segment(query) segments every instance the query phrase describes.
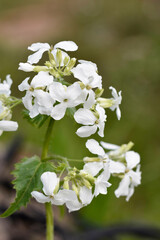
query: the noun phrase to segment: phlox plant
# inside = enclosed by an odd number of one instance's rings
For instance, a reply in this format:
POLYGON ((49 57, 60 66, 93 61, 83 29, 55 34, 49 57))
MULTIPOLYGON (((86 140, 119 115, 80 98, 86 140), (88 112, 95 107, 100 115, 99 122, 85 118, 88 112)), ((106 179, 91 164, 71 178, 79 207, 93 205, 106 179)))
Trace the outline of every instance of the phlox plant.
POLYGON ((78 47, 73 41, 63 41, 51 46, 47 43, 35 43, 27 48, 33 52, 28 58, 27 63, 19 63, 19 70, 29 73, 34 71, 35 75, 33 78, 27 77, 19 84, 18 89, 24 93, 24 97, 19 99, 11 95, 12 78, 8 74, 5 80, 0 83, 0 135, 5 131, 16 131, 18 127, 18 123, 11 120, 13 108, 19 104, 23 104, 25 108, 25 117, 40 128, 44 122, 48 121, 48 127, 44 139, 41 157, 35 156, 28 158, 26 157, 16 164, 13 173, 15 178, 13 182, 16 193, 16 197, 14 201, 0 217, 8 217, 16 211, 22 206, 26 206, 32 197, 41 204, 45 204, 47 228, 46 233, 46 240, 54 240, 54 229, 52 204, 60 206, 65 205, 69 212, 77 211, 91 203, 94 198, 101 194, 107 195, 108 189, 111 185, 110 178, 112 176, 120 179, 120 183, 115 192, 115 197, 125 196, 128 201, 134 192, 134 188, 141 183, 140 158, 139 154, 130 149, 134 146, 132 142, 119 146, 101 141, 100 143, 90 137, 97 132, 100 137, 104 137, 104 130, 107 117, 106 110, 116 111, 116 115, 119 121, 121 117, 120 105, 122 100, 121 91, 117 92, 114 87, 108 87, 111 91, 111 96, 107 98, 103 96, 102 78, 98 73, 98 69, 96 64, 90 61, 82 60, 77 60, 69 56, 68 51, 77 51, 78 47), (69 112, 70 117, 80 125, 75 133, 82 138, 87 138, 85 146, 93 156, 91 157, 85 157, 79 161, 83 162, 83 168, 79 169, 69 163, 74 160, 48 153, 48 149, 53 128, 54 122, 63 118, 69 112), (42 65, 37 65, 44 54, 48 54, 48 60, 42 65))

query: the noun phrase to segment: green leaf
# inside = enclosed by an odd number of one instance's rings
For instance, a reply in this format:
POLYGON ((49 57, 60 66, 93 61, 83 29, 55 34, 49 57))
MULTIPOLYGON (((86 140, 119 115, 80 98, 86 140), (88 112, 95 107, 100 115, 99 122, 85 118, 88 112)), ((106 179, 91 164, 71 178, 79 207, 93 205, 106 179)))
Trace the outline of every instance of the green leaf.
POLYGON ((28 122, 32 125, 38 128, 40 128, 45 122, 48 118, 48 117, 49 116, 40 114, 33 118, 30 118, 29 113, 29 112, 28 110, 23 110, 23 116, 25 120, 26 118, 28 122))
POLYGON ((14 213, 17 210, 22 206, 26 206, 29 201, 31 197, 31 192, 34 190, 40 191, 42 188, 42 184, 40 178, 43 172, 48 171, 55 171, 55 169, 54 165, 50 162, 41 162, 39 157, 38 156, 34 156, 30 158, 23 158, 21 162, 16 164, 13 173, 15 180, 13 181, 14 187, 16 190, 16 196, 15 200, 10 206, 0 217, 7 217, 14 213))

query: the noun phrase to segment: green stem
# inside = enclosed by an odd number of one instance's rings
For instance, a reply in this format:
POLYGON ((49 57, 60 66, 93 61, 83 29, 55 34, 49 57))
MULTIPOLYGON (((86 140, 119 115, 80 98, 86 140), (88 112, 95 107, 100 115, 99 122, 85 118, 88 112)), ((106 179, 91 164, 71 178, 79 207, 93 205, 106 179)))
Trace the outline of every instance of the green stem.
POLYGON ((53 214, 52 207, 51 203, 45 203, 46 215, 46 223, 47 227, 46 234, 46 240, 54 240, 54 229, 53 225, 54 227, 53 214))
POLYGON ((43 160, 43 159, 47 157, 49 145, 50 140, 52 132, 53 125, 54 123, 54 119, 50 118, 49 124, 47 129, 44 142, 42 151, 41 160, 42 162, 43 160))
MULTIPOLYGON (((46 240, 54 240, 54 229, 53 212, 51 203, 45 203, 46 215, 46 240)), ((50 118, 49 124, 47 129, 44 142, 42 151, 41 160, 42 162, 43 160, 43 159, 47 157, 49 145, 50 140, 52 132, 54 121, 54 119, 50 118)))

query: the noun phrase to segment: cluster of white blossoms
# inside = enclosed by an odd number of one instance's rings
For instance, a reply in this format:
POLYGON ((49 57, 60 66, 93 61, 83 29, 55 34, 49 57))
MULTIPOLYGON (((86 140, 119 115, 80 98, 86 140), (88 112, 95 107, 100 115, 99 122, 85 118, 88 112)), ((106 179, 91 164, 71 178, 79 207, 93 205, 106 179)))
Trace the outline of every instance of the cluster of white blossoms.
POLYGON ((34 190, 31 194, 37 201, 41 203, 50 202, 56 205, 61 205, 65 204, 69 211, 70 212, 78 210, 83 207, 91 203, 92 199, 100 194, 107 194, 107 188, 111 186, 111 184, 109 181, 111 175, 115 177, 119 177, 121 180, 119 186, 115 191, 115 197, 126 196, 127 202, 134 193, 134 188, 139 185, 141 181, 140 162, 140 158, 139 154, 133 151, 130 151, 130 148, 134 145, 131 143, 127 144, 120 147, 116 145, 101 142, 103 149, 95 139, 90 139, 86 142, 86 146, 90 152, 97 155, 96 157, 85 157, 84 160, 85 163, 82 170, 79 170, 74 167, 69 169, 67 175, 64 177, 57 177, 56 173, 52 172, 46 172, 42 174, 41 179, 43 186, 43 193, 34 190), (103 150, 106 149, 107 153, 103 150))
POLYGON ((48 43, 33 43, 28 49, 35 52, 29 56, 27 63, 20 63, 19 69, 28 72, 34 71, 36 74, 31 81, 28 76, 19 86, 19 91, 26 91, 26 93, 22 100, 25 107, 29 112, 30 117, 33 118, 40 114, 51 116, 53 119, 58 120, 62 119, 65 115, 67 109, 71 109, 74 110, 74 118, 76 122, 82 125, 76 132, 79 137, 88 137, 93 134, 98 130, 98 134, 102 137, 104 136, 104 129, 107 116, 104 109, 109 107, 112 111, 116 110, 117 117, 120 121, 121 114, 119 106, 122 100, 121 91, 118 94, 114 87, 110 87, 112 94, 112 98, 102 98, 101 96, 103 92, 102 85, 102 78, 98 73, 97 65, 89 61, 79 60, 77 65, 75 66, 76 62, 76 58, 72 58, 65 52, 71 51, 75 51, 79 48, 73 41, 62 41, 51 47, 48 43), (35 65, 40 61, 44 52, 48 52, 49 60, 45 62, 44 66, 35 65), (67 81, 63 79, 68 75, 67 81))
MULTIPOLYGON (((77 51, 78 47, 73 41, 62 41, 51 47, 48 43, 33 43, 28 49, 35 52, 28 57, 27 63, 19 63, 19 69, 28 72, 34 71, 36 74, 31 80, 28 76, 19 86, 19 91, 25 91, 25 95, 22 99, 23 104, 28 111, 30 118, 34 118, 40 114, 49 116, 56 120, 62 119, 65 115, 67 109, 72 110, 74 120, 81 125, 75 133, 80 137, 88 137, 97 132, 99 136, 104 137, 104 130, 107 117, 105 110, 107 108, 115 112, 119 121, 121 117, 121 112, 119 106, 122 100, 121 91, 117 93, 116 88, 110 87, 112 98, 103 98, 102 78, 98 73, 97 65, 91 61, 79 60, 76 66, 76 59, 69 56, 67 52, 77 51), (45 52, 47 52, 49 60, 42 65, 36 65, 41 59, 45 52)), ((91 153, 97 155, 94 157, 86 157, 83 159, 84 163, 83 169, 79 170, 75 167, 71 168, 70 166, 66 167, 65 171, 57 176, 57 172, 45 172, 41 175, 41 179, 43 186, 42 192, 32 191, 31 195, 40 203, 50 202, 56 205, 61 205, 65 204, 69 211, 75 211, 91 203, 92 199, 100 194, 107 194, 107 189, 112 185, 109 181, 111 175, 115 177, 119 177, 121 180, 119 185, 115 192, 116 197, 125 196, 128 201, 134 192, 134 188, 139 185, 141 181, 140 162, 140 157, 138 153, 130 150, 133 144, 131 143, 125 145, 119 146, 101 142, 101 146, 95 139, 90 139, 86 141, 86 146, 91 153)))
POLYGON ((7 75, 5 80, 2 83, 0 80, 0 135, 2 135, 3 131, 16 131, 18 127, 18 126, 17 122, 11 121, 10 121, 12 117, 12 113, 11 109, 14 103, 15 103, 14 99, 13 99, 10 97, 11 91, 10 89, 12 84, 12 80, 10 76, 11 75, 7 75))

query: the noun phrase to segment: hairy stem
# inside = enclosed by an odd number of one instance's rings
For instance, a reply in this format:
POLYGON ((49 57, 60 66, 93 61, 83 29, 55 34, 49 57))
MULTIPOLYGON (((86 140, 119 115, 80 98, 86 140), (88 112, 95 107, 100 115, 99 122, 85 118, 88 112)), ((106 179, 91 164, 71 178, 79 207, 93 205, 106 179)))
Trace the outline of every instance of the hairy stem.
POLYGON ((54 227, 53 212, 51 203, 45 203, 46 215, 46 223, 47 227, 46 234, 46 240, 54 240, 54 227))
MULTIPOLYGON (((45 203, 46 215, 46 240, 54 240, 54 229, 53 212, 51 203, 45 203)), ((46 158, 48 154, 48 150, 51 136, 54 122, 54 119, 50 118, 50 119, 46 133, 44 142, 42 151, 41 160, 42 161, 46 158)))
POLYGON ((54 119, 50 118, 49 124, 47 129, 44 142, 42 152, 41 158, 42 162, 44 158, 45 159, 47 157, 49 145, 50 140, 52 132, 53 125, 54 123, 54 119))

